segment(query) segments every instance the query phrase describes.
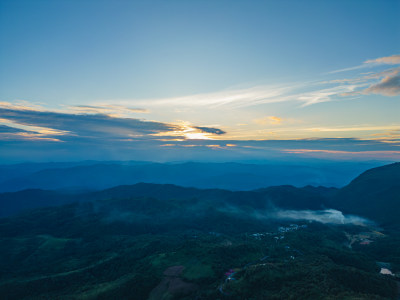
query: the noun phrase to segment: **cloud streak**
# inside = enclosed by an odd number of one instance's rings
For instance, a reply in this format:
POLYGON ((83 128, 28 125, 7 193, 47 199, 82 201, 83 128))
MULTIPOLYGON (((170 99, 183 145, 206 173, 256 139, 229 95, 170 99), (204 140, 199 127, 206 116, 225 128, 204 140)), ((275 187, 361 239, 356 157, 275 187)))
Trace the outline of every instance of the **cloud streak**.
POLYGON ((78 136, 66 135, 57 137, 47 136, 40 136, 36 138, 23 138, 19 135, 11 139, 0 138, 0 161, 7 162, 13 162, 26 161, 27 157, 31 161, 43 161, 97 160, 142 160, 166 162, 171 161, 184 161, 188 160, 220 162, 224 161, 263 160, 285 160, 292 159, 299 160, 313 158, 333 160, 364 160, 375 159, 389 161, 400 161, 400 141, 393 140, 389 143, 379 140, 339 139, 262 140, 258 141, 244 140, 225 140, 189 139, 173 137, 132 139, 128 138, 82 138, 78 136), (52 141, 55 137, 59 142, 52 141))
POLYGON ((368 64, 375 63, 380 64, 384 64, 395 65, 400 64, 400 55, 393 55, 391 56, 383 57, 375 59, 369 60, 368 60, 364 63, 368 64))
POLYGON ((143 113, 148 113, 149 111, 145 109, 139 108, 135 108, 127 107, 120 105, 116 105, 105 104, 101 105, 97 105, 95 106, 89 105, 84 105, 70 106, 68 107, 70 112, 82 114, 83 113, 94 114, 106 114, 110 116, 120 117, 132 114, 143 113))
POLYGON ((357 66, 341 69, 329 72, 331 74, 345 72, 351 71, 368 68, 372 68, 377 66, 378 65, 396 65, 400 64, 400 55, 391 55, 393 56, 379 57, 381 58, 371 59, 366 61, 362 64, 357 66))
POLYGON ((332 82, 307 82, 305 83, 295 83, 284 86, 259 86, 245 89, 229 90, 220 92, 201 94, 182 97, 162 99, 140 100, 128 100, 120 102, 122 103, 136 103, 140 105, 147 103, 148 106, 157 107, 191 107, 195 108, 202 107, 207 107, 213 109, 223 108, 238 109, 246 107, 283 102, 298 102, 304 106, 330 101, 337 97, 341 98, 344 94, 353 92, 362 87, 368 85, 364 83, 352 84, 345 83, 339 84, 332 82), (304 92, 304 89, 312 90, 304 92), (328 87, 322 87, 323 84, 328 87))
MULTIPOLYGON (((240 108, 265 104, 284 102, 298 102, 302 106, 306 106, 336 100, 345 100, 351 96, 362 93, 374 93, 386 96, 393 96, 398 95, 399 86, 398 81, 398 68, 375 72, 368 74, 359 74, 355 77, 351 78, 337 78, 329 80, 321 80, 306 82, 289 83, 280 85, 263 85, 240 89, 229 89, 217 92, 191 95, 179 97, 159 99, 137 100, 125 100, 120 103, 124 105, 130 105, 134 104, 140 106, 145 105, 155 107, 177 107, 181 108, 190 107, 194 108, 203 107, 207 107, 212 109, 225 108, 237 109, 240 108)), ((400 64, 400 55, 394 55, 392 56, 384 57, 368 60, 359 66, 349 68, 330 72, 332 74, 365 68, 374 68, 378 66, 391 66, 400 64)))

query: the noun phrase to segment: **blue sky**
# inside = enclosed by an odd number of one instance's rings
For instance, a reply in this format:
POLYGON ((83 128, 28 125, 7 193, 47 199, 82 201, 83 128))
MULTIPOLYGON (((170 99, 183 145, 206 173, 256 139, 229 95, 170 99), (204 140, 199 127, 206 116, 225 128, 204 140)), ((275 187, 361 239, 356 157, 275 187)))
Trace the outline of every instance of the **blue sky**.
POLYGON ((400 159, 400 1, 57 1, 0 1, 0 155, 3 161, 87 159, 94 155, 98 159, 175 160, 183 157, 190 160, 241 159, 301 156, 335 159, 400 159))

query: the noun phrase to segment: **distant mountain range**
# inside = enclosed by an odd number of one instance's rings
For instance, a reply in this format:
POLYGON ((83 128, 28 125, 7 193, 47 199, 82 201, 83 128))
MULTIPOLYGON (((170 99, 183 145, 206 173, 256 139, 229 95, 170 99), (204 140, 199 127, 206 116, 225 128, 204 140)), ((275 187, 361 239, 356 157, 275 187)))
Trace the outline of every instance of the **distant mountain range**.
POLYGON ((0 192, 12 192, 31 188, 40 189, 80 191, 95 190, 101 190, 121 185, 129 185, 141 182, 164 184, 172 184, 189 187, 204 188, 217 188, 231 190, 251 190, 280 185, 291 185, 300 187, 308 185, 334 187, 341 187, 349 183, 354 177, 367 169, 381 165, 377 162, 365 163, 353 163, 349 162, 339 163, 326 162, 294 163, 274 163, 256 164, 234 163, 198 163, 194 162, 166 164, 146 162, 106 162, 87 161, 72 163, 31 163, 12 165, 0 165, 0 192))
MULTIPOLYGON (((162 184, 140 183, 132 185, 123 185, 100 191, 88 192, 78 192, 50 191, 34 189, 0 194, 0 216, 7 216, 29 209, 48 206, 58 206, 75 202, 92 202, 105 201, 111 203, 116 199, 127 199, 132 202, 136 199, 156 199, 146 203, 141 200, 141 205, 147 206, 153 213, 159 209, 161 213, 165 208, 165 203, 172 204, 176 212, 183 212, 191 207, 196 207, 198 211, 210 209, 235 210, 239 212, 266 212, 278 209, 291 210, 319 210, 331 208, 340 210, 344 213, 357 215, 368 218, 383 224, 400 224, 400 163, 396 163, 372 169, 361 174, 348 185, 341 189, 309 186, 301 188, 287 185, 270 187, 251 191, 231 191, 219 189, 202 189, 182 187, 170 184, 162 184)), ((69 174, 71 179, 77 167, 64 170, 64 174, 69 174)), ((60 175, 60 170, 46 171, 41 172, 48 175, 55 171, 60 175)), ((89 169, 96 168, 103 171, 104 165, 96 165, 89 169)), ((113 166, 109 168, 121 170, 126 166, 113 166)), ((84 176, 75 180, 83 179, 84 176)))

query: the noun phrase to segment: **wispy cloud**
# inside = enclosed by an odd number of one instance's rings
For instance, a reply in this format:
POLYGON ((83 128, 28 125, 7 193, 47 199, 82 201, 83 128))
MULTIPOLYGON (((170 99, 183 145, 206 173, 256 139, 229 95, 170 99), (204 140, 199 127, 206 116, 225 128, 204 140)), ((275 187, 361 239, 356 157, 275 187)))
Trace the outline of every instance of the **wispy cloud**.
POLYGON ((367 125, 362 126, 358 125, 359 126, 347 126, 327 127, 323 127, 305 128, 301 128, 298 130, 308 131, 319 132, 317 131, 326 132, 347 132, 366 131, 370 131, 391 130, 395 130, 400 127, 400 125, 379 126, 375 126, 367 125))
POLYGON ((0 161, 19 161, 28 159, 33 161, 42 160, 82 160, 86 159, 109 160, 127 160, 176 161, 194 160, 199 161, 242 161, 248 159, 254 160, 283 159, 294 159, 313 158, 335 160, 368 160, 373 159, 393 161, 400 160, 400 141, 392 140, 392 144, 380 139, 363 140, 343 138, 329 139, 266 140, 228 140, 188 139, 184 137, 169 136, 152 138, 128 138, 124 137, 114 138, 107 137, 103 138, 82 138, 78 136, 67 135, 58 137, 42 136, 36 139, 26 137, 16 136, 12 139, 6 139, 0 138, 0 161), (59 143, 52 140, 59 138, 59 143))
POLYGON ((400 64, 400 55, 394 55, 390 56, 382 57, 379 58, 367 60, 362 64, 357 66, 350 67, 337 70, 329 72, 331 74, 345 72, 357 70, 367 68, 372 68, 377 66, 378 65, 386 65, 384 64, 391 65, 396 65, 400 64))
POLYGON ((69 112, 74 113, 106 114, 111 116, 120 117, 132 114, 143 113, 148 113, 149 111, 145 109, 139 108, 133 108, 120 105, 101 104, 95 106, 89 105, 85 105, 69 106, 68 109, 69 112))
POLYGON ((361 89, 357 89, 351 92, 345 92, 340 96, 346 97, 351 96, 358 95, 379 94, 385 96, 396 96, 400 94, 400 67, 396 68, 391 68, 383 71, 372 73, 356 79, 360 82, 365 81, 361 89))
POLYGON ((157 108, 168 107, 190 107, 194 108, 205 107, 213 109, 223 108, 226 109, 238 109, 246 107, 267 104, 283 102, 298 102, 304 106, 332 100, 336 97, 342 97, 344 94, 353 92, 358 89, 367 85, 365 82, 355 83, 343 83, 320 81, 318 82, 289 83, 284 86, 258 86, 245 89, 229 90, 212 93, 200 94, 181 97, 161 99, 137 100, 122 100, 121 104, 130 104, 146 105, 157 108))
POLYGON ((297 86, 294 85, 292 86, 257 86, 249 88, 239 89, 230 89, 212 93, 207 93, 178 97, 161 99, 141 100, 128 100, 122 101, 122 104, 137 103, 140 105, 162 106, 161 107, 169 106, 175 107, 206 107, 217 108, 223 106, 238 107, 254 105, 262 103, 272 103, 281 101, 281 97, 287 94, 297 86))
POLYGON ((373 67, 382 66, 391 66, 399 64, 399 59, 400 55, 392 55, 394 56, 383 57, 365 61, 362 65, 334 71, 330 72, 331 75, 340 73, 345 71, 362 69, 367 67, 373 70, 367 74, 360 73, 350 78, 344 78, 340 77, 327 80, 320 80, 304 82, 294 82, 278 85, 261 85, 247 88, 237 89, 228 89, 216 92, 191 95, 178 97, 159 99, 135 100, 120 100, 121 105, 128 105, 149 106, 157 108, 168 107, 178 107, 179 109, 205 107, 214 109, 223 108, 237 109, 252 106, 272 103, 285 102, 298 102, 302 106, 306 106, 336 100, 345 100, 356 94, 367 93, 377 93, 387 96, 398 95, 398 69, 394 69, 374 71, 373 67))
POLYGON ((285 149, 281 151, 283 152, 293 154, 300 154, 313 157, 317 157, 321 158, 323 157, 327 158, 330 156, 331 158, 338 159, 344 158, 369 159, 373 158, 380 159, 384 158, 396 160, 400 159, 400 151, 394 150, 389 150, 367 151, 353 151, 337 150, 315 149, 285 149))
POLYGON ((371 65, 367 64, 363 64, 361 65, 356 66, 340 69, 328 72, 328 74, 332 74, 345 72, 357 70, 373 67, 371 65))
POLYGON ((395 65, 400 64, 400 55, 393 55, 391 56, 383 57, 375 59, 369 60, 368 60, 364 63, 371 63, 386 64, 390 64, 395 65))
POLYGON ((364 218, 358 216, 350 215, 345 215, 340 211, 334 209, 318 210, 280 210, 275 213, 275 217, 279 219, 296 220, 305 220, 314 221, 326 224, 352 224, 364 226, 373 224, 373 222, 364 218))

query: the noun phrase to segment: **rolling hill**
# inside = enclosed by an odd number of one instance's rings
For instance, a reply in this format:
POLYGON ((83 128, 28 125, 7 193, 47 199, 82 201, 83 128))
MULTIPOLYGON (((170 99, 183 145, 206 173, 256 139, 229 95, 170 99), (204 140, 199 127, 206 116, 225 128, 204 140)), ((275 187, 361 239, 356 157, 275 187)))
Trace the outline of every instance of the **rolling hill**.
POLYGON ((355 214, 369 218, 383 224, 400 224, 400 163, 391 164, 379 167, 368 170, 353 180, 350 184, 339 190, 337 194, 333 197, 332 205, 336 208, 346 213, 355 214))

